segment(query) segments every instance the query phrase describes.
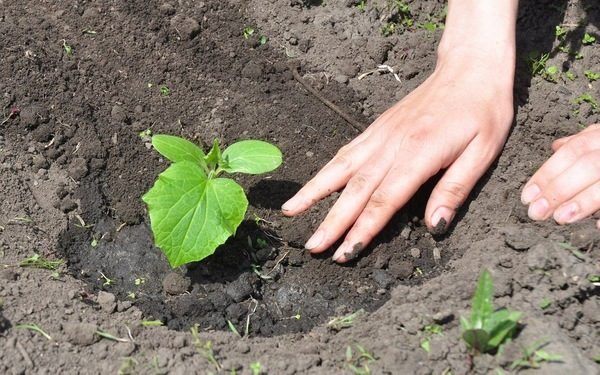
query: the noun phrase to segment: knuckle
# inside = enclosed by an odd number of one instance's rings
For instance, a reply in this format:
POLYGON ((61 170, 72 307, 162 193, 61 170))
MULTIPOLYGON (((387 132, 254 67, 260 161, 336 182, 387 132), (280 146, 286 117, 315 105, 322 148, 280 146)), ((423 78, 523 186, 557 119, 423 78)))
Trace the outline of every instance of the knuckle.
POLYGON ((368 186, 369 180, 369 176, 363 173, 358 173, 349 180, 347 184, 346 189, 349 193, 357 193, 362 191, 368 186))
POLYGON ((331 167, 333 167, 343 169, 350 169, 352 166, 352 160, 348 157, 342 154, 339 154, 332 159, 331 167))
POLYGON ((372 195, 368 203, 369 213, 372 210, 376 210, 384 207, 388 207, 392 205, 392 195, 389 191, 385 189, 380 188, 375 190, 372 195))
POLYGON ((456 182, 445 182, 440 188, 439 193, 445 197, 450 200, 458 206, 466 199, 468 194, 468 190, 464 184, 456 182))

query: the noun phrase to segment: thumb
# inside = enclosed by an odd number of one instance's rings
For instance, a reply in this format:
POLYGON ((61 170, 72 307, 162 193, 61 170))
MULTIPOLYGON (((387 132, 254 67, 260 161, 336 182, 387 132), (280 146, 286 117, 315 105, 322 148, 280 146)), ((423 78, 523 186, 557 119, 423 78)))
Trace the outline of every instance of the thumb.
POLYGON ((472 141, 458 158, 446 171, 432 192, 427 204, 425 215, 425 221, 429 231, 435 234, 441 234, 445 232, 454 218, 457 209, 462 205, 477 182, 489 167, 499 152, 499 147, 495 145, 490 146, 489 142, 484 142, 477 138, 472 141))

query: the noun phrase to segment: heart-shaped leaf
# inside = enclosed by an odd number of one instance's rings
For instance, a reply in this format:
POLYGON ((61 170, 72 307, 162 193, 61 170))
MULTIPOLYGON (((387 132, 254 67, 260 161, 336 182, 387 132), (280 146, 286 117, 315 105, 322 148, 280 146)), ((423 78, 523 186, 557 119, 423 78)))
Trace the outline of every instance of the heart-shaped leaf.
POLYGON ((282 155, 280 150, 275 146, 267 142, 256 140, 245 140, 233 144, 224 151, 222 157, 225 163, 222 169, 229 173, 236 173, 259 174, 268 172, 277 168, 282 162, 282 155))
POLYGON ((210 255, 231 236, 244 218, 248 203, 243 190, 237 183, 230 179, 222 178, 208 179, 202 168, 193 162, 180 160, 161 173, 154 185, 141 199, 147 204, 156 245, 163 250, 173 268, 194 261, 198 261, 210 255))

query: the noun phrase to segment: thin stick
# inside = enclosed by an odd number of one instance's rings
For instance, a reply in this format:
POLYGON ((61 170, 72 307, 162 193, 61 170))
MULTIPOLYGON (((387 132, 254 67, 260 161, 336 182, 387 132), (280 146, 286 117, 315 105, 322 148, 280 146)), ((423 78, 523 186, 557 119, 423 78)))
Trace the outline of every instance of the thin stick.
POLYGON ((340 116, 358 132, 362 132, 366 129, 363 125, 352 118, 344 112, 337 106, 325 98, 315 89, 302 78, 298 72, 296 68, 290 65, 289 67, 295 79, 303 86, 312 94, 328 107, 335 112, 340 116))

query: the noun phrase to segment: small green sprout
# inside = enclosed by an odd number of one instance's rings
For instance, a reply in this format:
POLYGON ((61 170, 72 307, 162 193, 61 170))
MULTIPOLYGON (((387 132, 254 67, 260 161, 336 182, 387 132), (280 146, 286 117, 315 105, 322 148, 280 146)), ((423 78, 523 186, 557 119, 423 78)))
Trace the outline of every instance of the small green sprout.
POLYGON ((155 327, 162 326, 165 324, 160 320, 143 320, 142 322, 142 326, 147 327, 155 327))
POLYGON ((529 63, 530 71, 533 75, 542 75, 546 70, 546 64, 550 56, 548 53, 542 54, 538 54, 537 52, 533 52, 529 54, 528 59, 529 63))
POLYGON ((99 239, 97 235, 95 233, 92 237, 90 244, 92 248, 96 248, 98 245, 99 239))
POLYGON ((591 70, 585 70, 584 73, 584 75, 588 78, 590 82, 596 81, 596 80, 600 79, 600 73, 596 73, 591 70))
POLYGON ((39 254, 35 254, 30 257, 23 260, 19 263, 19 267, 29 267, 49 270, 56 271, 64 262, 63 260, 59 260, 53 261, 42 258, 39 254))
POLYGON ((135 371, 137 365, 139 364, 134 358, 130 357, 124 357, 120 367, 119 368, 117 375, 132 375, 138 372, 135 371))
POLYGON ((597 112, 600 111, 600 107, 594 96, 588 93, 581 95, 574 99, 575 104, 589 103, 592 108, 593 112, 597 112))
POLYGON ((551 66, 547 67, 542 75, 545 79, 551 82, 555 82, 555 84, 558 80, 559 71, 558 67, 554 66, 551 66))
POLYGON ((252 373, 252 375, 260 375, 262 371, 262 366, 260 362, 257 361, 250 364, 249 367, 252 373))
MULTIPOLYGON (((103 281, 103 286, 110 286, 114 285, 114 280, 111 279, 107 277, 104 273, 100 272, 100 276, 103 281)), ((99 278, 98 280, 100 280, 99 278)))
POLYGON ((381 29, 381 32, 383 36, 389 36, 395 33, 396 32, 397 24, 393 22, 388 22, 384 23, 381 29))
POLYGON ((117 337, 106 331, 102 330, 98 330, 94 333, 98 336, 103 339, 106 339, 111 341, 120 342, 131 342, 131 340, 130 339, 122 338, 117 337))
POLYGON ((435 335, 443 335, 443 327, 437 324, 433 324, 429 325, 426 325, 423 329, 425 336, 421 341, 420 345, 423 350, 428 353, 430 353, 431 347, 430 341, 432 336, 435 335))
POLYGON ((139 277, 135 279, 134 282, 135 285, 138 286, 145 284, 145 280, 146 281, 144 277, 139 277))
POLYGON ((510 366, 511 371, 519 369, 535 368, 534 369, 540 368, 540 362, 562 362, 562 356, 557 354, 553 354, 540 349, 549 343, 539 340, 532 344, 527 347, 523 349, 523 353, 522 357, 512 362, 510 366))
POLYGON ((259 38, 259 44, 261 45, 265 45, 268 41, 269 40, 267 36, 263 35, 262 34, 259 38))
POLYGON ((34 323, 32 324, 19 324, 15 325, 15 328, 20 329, 25 329, 33 331, 38 333, 45 337, 47 340, 51 341, 52 337, 36 324, 34 323))
POLYGON ((331 330, 337 332, 341 331, 342 329, 352 327, 356 318, 365 313, 364 309, 360 309, 355 312, 345 316, 341 317, 337 317, 332 319, 327 323, 327 327, 331 330))
POLYGON ((600 365, 600 354, 593 356, 592 359, 595 363, 599 363, 600 365))
POLYGON ((496 350, 505 340, 512 337, 516 331, 517 326, 521 313, 504 309, 494 311, 492 302, 493 296, 493 280, 490 271, 484 270, 481 275, 475 292, 472 301, 471 313, 470 318, 460 317, 461 326, 463 332, 462 336, 468 347, 478 353, 484 353, 496 350))
POLYGON ((358 344, 354 344, 355 349, 354 351, 351 345, 347 347, 345 355, 346 359, 346 364, 348 368, 353 374, 358 375, 370 375, 371 373, 370 369, 368 365, 376 360, 375 355, 364 348, 364 347, 358 344))
POLYGON ((133 292, 128 292, 127 295, 127 297, 133 300, 137 299, 136 298, 136 294, 133 292))
POLYGON ((240 338, 242 337, 241 335, 233 323, 229 320, 227 320, 227 324, 230 331, 240 338))
POLYGON ((566 78, 570 80, 571 81, 576 81, 574 80, 578 77, 577 76, 573 71, 570 70, 566 72, 565 73, 566 78))
POLYGON ((546 297, 540 302, 539 306, 542 310, 546 309, 552 305, 552 301, 550 298, 546 297))
POLYGON ((229 173, 262 174, 276 169, 282 162, 282 152, 275 146, 266 142, 257 140, 244 140, 231 145, 222 152, 219 146, 219 142, 215 140, 211 149, 206 155, 200 147, 185 139, 168 135, 154 135, 151 140, 155 150, 171 161, 171 165, 160 174, 154 185, 142 198, 148 207, 151 225, 156 245, 164 252, 170 264, 174 268, 193 261, 199 261, 213 254, 218 246, 222 244, 235 233, 245 216, 248 204, 243 188, 232 179, 218 177, 224 172, 229 173))
POLYGON ((159 89, 160 92, 162 96, 168 96, 172 93, 171 92, 170 88, 166 85, 161 85, 159 89))
POLYGON ((254 35, 255 31, 256 30, 252 27, 246 27, 242 30, 242 34, 244 39, 248 39, 252 36, 254 35))
POLYGON ((555 37, 560 41, 564 40, 566 36, 567 32, 567 30, 561 26, 559 25, 558 24, 555 28, 555 37))
POLYGON ((95 35, 98 33, 96 31, 88 28, 86 28, 82 30, 83 35, 84 34, 95 35))
POLYGON ((73 48, 68 44, 67 43, 65 39, 63 39, 62 42, 63 42, 62 47, 63 45, 63 49, 66 55, 71 56, 73 53, 73 48))
POLYGON ((365 0, 361 0, 357 5, 356 3, 356 8, 361 12, 365 12, 367 8, 367 1, 365 0))
POLYGON ((595 36, 585 33, 582 39, 582 44, 585 45, 590 45, 594 43, 595 43, 596 39, 595 36))
POLYGON ((417 27, 420 28, 421 28, 430 32, 434 32, 442 26, 437 23, 432 21, 428 21, 428 22, 421 23, 417 23, 417 27))
POLYGON ((584 56, 583 55, 581 52, 577 52, 574 56, 574 57, 576 60, 580 60, 583 59, 584 56))
POLYGON ((586 278, 592 283, 600 283, 600 275, 590 275, 586 278))
POLYGON ((214 367, 217 372, 221 371, 222 367, 221 365, 214 355, 211 341, 204 341, 200 338, 199 333, 199 327, 197 323, 190 329, 191 333, 194 340, 193 343, 197 351, 206 358, 209 363, 214 367))
POLYGON ((150 141, 152 136, 152 130, 148 128, 148 129, 142 131, 138 133, 138 136, 144 141, 150 141))

